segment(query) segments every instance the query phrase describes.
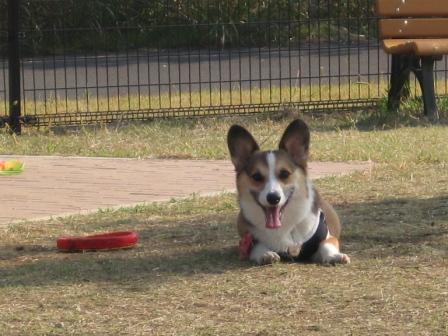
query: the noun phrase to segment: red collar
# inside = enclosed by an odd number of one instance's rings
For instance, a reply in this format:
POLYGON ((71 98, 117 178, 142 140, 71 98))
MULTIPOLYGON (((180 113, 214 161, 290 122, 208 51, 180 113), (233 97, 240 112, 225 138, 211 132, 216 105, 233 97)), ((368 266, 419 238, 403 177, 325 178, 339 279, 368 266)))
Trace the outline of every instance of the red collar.
POLYGON ((240 259, 244 260, 248 259, 251 251, 255 243, 252 234, 248 232, 247 232, 240 238, 239 245, 239 253, 240 259))

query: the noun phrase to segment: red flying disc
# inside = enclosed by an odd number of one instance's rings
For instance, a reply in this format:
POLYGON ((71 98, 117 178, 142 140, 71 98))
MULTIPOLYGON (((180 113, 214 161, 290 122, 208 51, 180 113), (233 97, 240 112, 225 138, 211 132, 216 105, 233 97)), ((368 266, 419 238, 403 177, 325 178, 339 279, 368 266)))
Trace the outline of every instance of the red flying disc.
POLYGON ((132 247, 137 243, 138 237, 137 232, 128 231, 122 232, 113 232, 80 237, 70 237, 62 236, 57 239, 57 247, 59 250, 68 251, 97 250, 106 249, 116 249, 132 247))

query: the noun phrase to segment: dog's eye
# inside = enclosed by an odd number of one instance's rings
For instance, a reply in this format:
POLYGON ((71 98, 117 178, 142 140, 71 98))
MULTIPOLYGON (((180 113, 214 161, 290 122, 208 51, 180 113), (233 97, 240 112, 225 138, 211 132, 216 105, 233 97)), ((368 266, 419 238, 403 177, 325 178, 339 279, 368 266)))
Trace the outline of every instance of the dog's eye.
POLYGON ((282 180, 285 180, 286 179, 291 175, 290 172, 284 169, 282 169, 279 174, 279 178, 282 180))
POLYGON ((252 176, 251 176, 254 181, 258 182, 262 182, 264 178, 263 177, 259 172, 255 172, 257 173, 252 174, 252 176))

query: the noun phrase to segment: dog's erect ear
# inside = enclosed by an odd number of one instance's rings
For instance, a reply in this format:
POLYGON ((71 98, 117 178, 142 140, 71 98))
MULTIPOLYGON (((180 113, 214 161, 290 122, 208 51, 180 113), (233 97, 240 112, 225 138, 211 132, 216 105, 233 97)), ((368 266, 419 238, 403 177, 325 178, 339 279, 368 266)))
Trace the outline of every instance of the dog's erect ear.
POLYGON ((233 125, 229 130, 227 137, 227 142, 232 161, 237 172, 243 169, 251 155, 260 148, 259 147, 252 135, 244 128, 238 125, 233 125))
POLYGON ((288 153, 296 164, 306 169, 306 165, 308 157, 309 151, 310 136, 310 132, 308 127, 304 121, 300 119, 297 119, 289 124, 284 133, 279 144, 279 149, 284 150, 288 153))

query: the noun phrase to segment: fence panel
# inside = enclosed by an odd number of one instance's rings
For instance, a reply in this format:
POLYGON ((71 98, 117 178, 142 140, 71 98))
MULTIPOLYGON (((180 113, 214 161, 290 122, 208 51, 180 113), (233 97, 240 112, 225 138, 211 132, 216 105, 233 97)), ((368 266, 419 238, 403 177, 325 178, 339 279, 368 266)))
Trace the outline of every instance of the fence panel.
MULTIPOLYGON (((8 117, 8 111, 7 82, 8 75, 7 66, 7 62, 2 52, 0 55, 0 127, 2 127, 4 122, 8 117)), ((1 35, 4 33, 0 31, 0 48, 4 48, 4 44, 6 44, 3 40, 2 42, 3 37, 1 35)))
MULTIPOLYGON (((7 29, 7 16, 5 10, 1 10, 0 13, 0 127, 2 126, 4 121, 8 116, 7 89, 8 85, 7 58, 7 36, 8 38, 7 29)), ((2 8, 1 9, 6 9, 6 7, 2 8)))
MULTIPOLYGON (((22 73, 22 115, 39 125, 69 124, 158 117, 198 116, 253 113, 275 111, 282 106, 293 106, 303 109, 350 109, 375 105, 377 101, 385 96, 389 71, 388 56, 382 52, 377 39, 377 20, 373 12, 373 0, 265 0, 146 0, 115 0, 111 1, 87 0, 30 0, 22 3, 21 39, 22 73)), ((437 64, 438 93, 447 94, 447 58, 437 64)), ((4 81, 8 72, 0 67, 0 83, 4 81)), ((0 84, 0 99, 7 91, 0 84)))

